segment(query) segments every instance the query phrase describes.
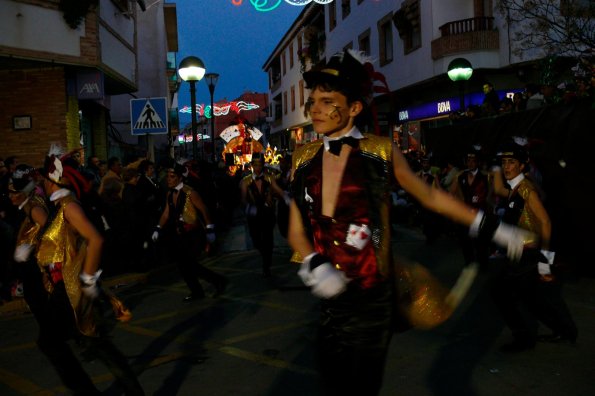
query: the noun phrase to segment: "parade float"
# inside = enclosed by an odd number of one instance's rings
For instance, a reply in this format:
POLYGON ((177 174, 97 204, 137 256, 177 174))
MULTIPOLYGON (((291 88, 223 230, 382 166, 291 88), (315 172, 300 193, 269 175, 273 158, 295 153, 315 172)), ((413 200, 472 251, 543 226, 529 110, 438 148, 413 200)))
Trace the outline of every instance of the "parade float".
POLYGON ((226 144, 222 153, 222 157, 228 169, 228 173, 232 175, 236 173, 238 169, 242 169, 245 164, 249 164, 255 154, 262 156, 266 165, 275 167, 283 155, 277 153, 277 147, 272 148, 267 143, 266 149, 260 141, 264 134, 257 128, 249 124, 245 119, 238 117, 233 124, 222 131, 219 137, 224 140, 226 144))

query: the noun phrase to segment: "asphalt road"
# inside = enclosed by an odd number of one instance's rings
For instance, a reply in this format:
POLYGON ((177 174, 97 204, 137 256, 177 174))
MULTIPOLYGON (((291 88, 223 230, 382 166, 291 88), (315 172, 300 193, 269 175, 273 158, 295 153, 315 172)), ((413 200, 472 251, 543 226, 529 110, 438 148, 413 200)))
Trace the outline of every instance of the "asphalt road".
MULTIPOLYGON (((125 324, 117 323, 112 330, 113 341, 125 354, 137 372, 147 395, 266 396, 319 395, 314 343, 318 301, 298 282, 296 268, 287 263, 291 252, 277 233, 272 279, 262 279, 259 258, 255 250, 248 250, 241 224, 227 233, 224 253, 205 262, 209 267, 228 276, 231 283, 223 296, 184 304, 181 299, 188 293, 175 268, 166 265, 150 273, 112 279, 108 283, 132 310, 133 319, 125 324)), ((460 307, 446 323, 429 331, 411 330, 393 336, 381 396, 466 395, 553 395, 584 396, 595 395, 595 283, 595 279, 572 280, 565 285, 564 295, 579 327, 579 339, 576 345, 540 344, 533 350, 513 355, 500 353, 498 347, 510 339, 486 292, 488 271, 481 273, 460 307)), ((35 344, 37 329, 31 314, 0 315, 0 395, 60 395, 66 393, 59 380, 35 344)), ((461 257, 455 239, 443 236, 432 246, 426 245, 422 235, 415 229, 399 228, 394 239, 395 252, 427 266, 445 285, 453 285, 461 268, 461 257)), ((98 388, 108 395, 118 394, 111 375, 100 362, 85 362, 84 367, 91 375, 98 388)))

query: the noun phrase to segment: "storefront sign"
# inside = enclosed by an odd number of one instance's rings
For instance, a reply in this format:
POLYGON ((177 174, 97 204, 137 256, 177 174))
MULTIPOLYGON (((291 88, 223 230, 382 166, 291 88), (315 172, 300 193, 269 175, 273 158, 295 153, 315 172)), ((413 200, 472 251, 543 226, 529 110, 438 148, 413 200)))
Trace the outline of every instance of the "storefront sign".
POLYGON ((76 80, 77 98, 80 100, 96 100, 104 98, 104 80, 102 72, 96 70, 92 71, 79 71, 76 75, 76 80))

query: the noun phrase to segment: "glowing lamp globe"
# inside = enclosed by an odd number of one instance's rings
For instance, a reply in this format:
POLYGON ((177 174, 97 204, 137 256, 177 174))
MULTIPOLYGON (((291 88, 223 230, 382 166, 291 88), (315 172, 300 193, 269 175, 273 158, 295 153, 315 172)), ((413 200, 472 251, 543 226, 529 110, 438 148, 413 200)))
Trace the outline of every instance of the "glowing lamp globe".
POLYGON ((467 59, 461 58, 457 58, 450 62, 448 66, 448 70, 447 74, 452 81, 466 81, 470 79, 472 75, 473 71, 472 65, 467 59))
POLYGON ((191 81, 198 81, 202 79, 205 74, 206 70, 205 66, 202 60, 194 56, 190 56, 183 59, 180 63, 178 69, 178 73, 182 79, 182 80, 190 82, 191 81))

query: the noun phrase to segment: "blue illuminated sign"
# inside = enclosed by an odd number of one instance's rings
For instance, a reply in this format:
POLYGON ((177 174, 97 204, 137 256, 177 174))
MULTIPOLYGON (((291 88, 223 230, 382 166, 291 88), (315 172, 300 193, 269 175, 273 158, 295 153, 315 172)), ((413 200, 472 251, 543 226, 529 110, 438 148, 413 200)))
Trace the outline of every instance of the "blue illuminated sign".
MULTIPOLYGON (((434 102, 426 103, 421 105, 408 107, 403 109, 398 112, 398 121, 402 123, 409 121, 447 115, 452 112, 461 111, 459 97, 451 97, 434 102)), ((485 94, 478 92, 465 95, 465 104, 468 106, 480 106, 483 102, 485 94)), ((499 98, 510 97, 516 92, 522 92, 522 89, 515 89, 513 90, 505 90, 497 91, 499 98)))

